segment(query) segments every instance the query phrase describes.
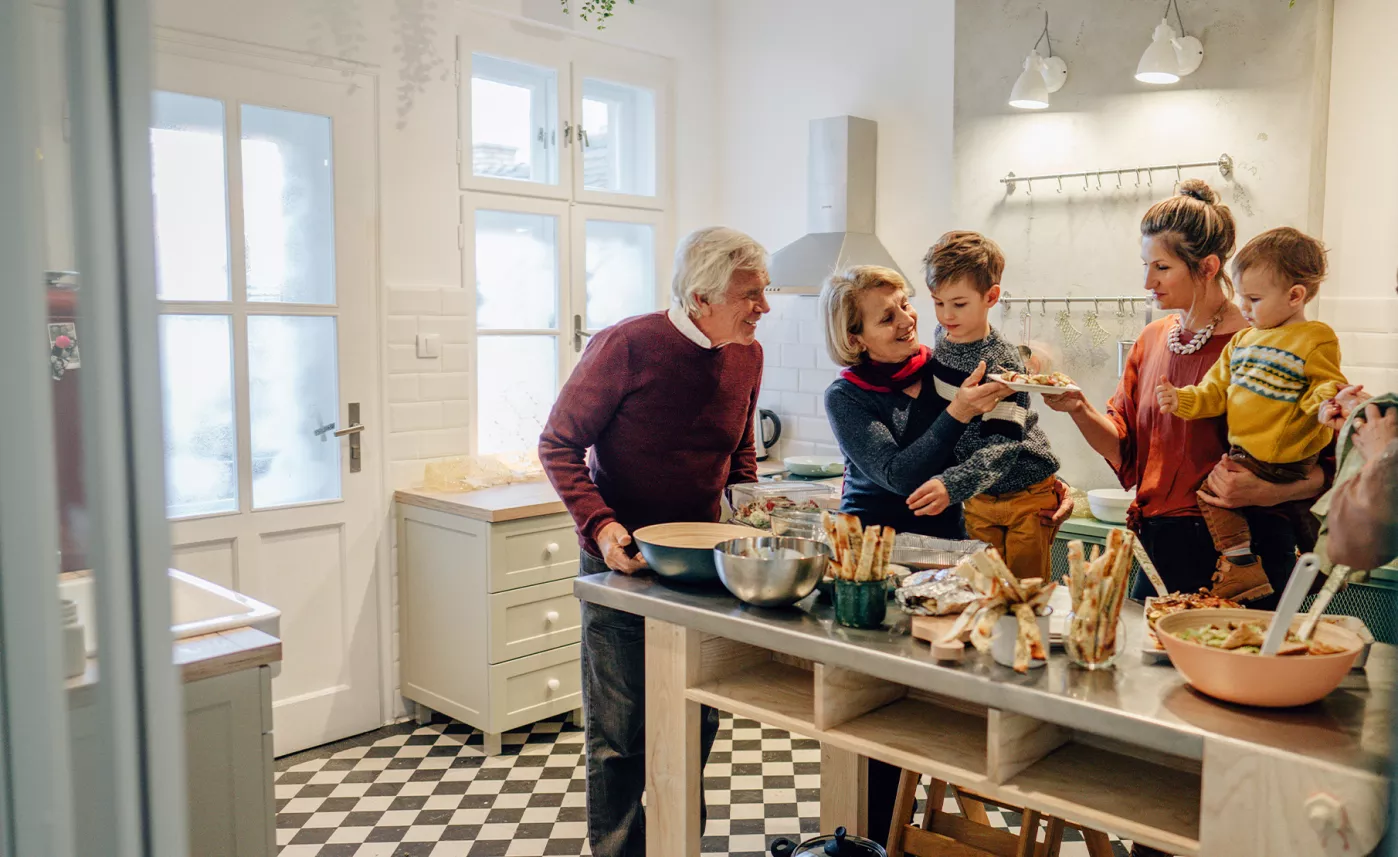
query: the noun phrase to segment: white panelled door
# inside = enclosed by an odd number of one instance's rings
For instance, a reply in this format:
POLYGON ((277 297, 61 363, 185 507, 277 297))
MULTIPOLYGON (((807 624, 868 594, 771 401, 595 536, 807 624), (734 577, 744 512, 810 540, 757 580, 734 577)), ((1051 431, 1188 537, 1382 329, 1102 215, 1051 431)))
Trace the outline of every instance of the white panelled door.
POLYGON ((366 433, 381 431, 376 372, 373 90, 306 66, 226 63, 164 44, 158 57, 151 132, 168 500, 174 565, 274 605, 282 611, 283 665, 273 683, 275 752, 280 755, 375 728, 382 723, 376 566, 382 489, 376 442, 352 450, 354 410, 366 433))

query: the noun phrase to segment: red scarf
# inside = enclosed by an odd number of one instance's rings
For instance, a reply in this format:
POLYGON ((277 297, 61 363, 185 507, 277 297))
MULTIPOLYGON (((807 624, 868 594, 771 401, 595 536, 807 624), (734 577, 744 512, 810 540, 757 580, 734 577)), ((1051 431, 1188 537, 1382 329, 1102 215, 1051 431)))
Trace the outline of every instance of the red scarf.
POLYGON ((932 355, 932 349, 926 345, 920 345, 918 352, 906 360, 899 363, 885 363, 873 361, 867 358, 857 365, 843 369, 840 377, 867 391, 886 393, 902 391, 920 380, 922 372, 932 355))

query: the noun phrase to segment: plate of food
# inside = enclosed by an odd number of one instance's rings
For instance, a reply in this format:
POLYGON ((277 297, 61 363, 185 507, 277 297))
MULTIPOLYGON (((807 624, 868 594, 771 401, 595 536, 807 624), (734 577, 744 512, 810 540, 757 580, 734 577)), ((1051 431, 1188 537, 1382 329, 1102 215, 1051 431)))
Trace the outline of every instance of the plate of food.
POLYGON ((1150 596, 1144 600, 1144 611, 1146 622, 1146 631, 1143 636, 1141 649, 1143 656, 1159 660, 1168 658, 1168 654, 1156 635, 1155 628, 1158 621, 1168 615, 1189 610, 1218 608, 1223 609, 1243 609, 1241 604, 1231 600, 1211 595, 1205 588, 1196 593, 1175 592, 1164 596, 1150 596))
POLYGON ((1036 392, 1045 395, 1060 395, 1067 392, 1080 391, 1081 389, 1070 377, 1060 372, 1034 374, 1015 372, 1006 372, 997 374, 990 374, 986 376, 989 380, 1001 382, 1017 392, 1036 392))

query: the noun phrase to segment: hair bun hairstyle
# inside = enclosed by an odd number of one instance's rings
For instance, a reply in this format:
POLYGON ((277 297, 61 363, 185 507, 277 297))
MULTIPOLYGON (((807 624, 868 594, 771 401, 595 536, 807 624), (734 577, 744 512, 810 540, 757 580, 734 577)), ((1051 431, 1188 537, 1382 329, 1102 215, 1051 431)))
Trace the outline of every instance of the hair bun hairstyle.
POLYGON ((1220 197, 1206 182, 1200 179, 1186 179, 1179 186, 1178 195, 1192 198, 1211 205, 1218 205, 1220 197))

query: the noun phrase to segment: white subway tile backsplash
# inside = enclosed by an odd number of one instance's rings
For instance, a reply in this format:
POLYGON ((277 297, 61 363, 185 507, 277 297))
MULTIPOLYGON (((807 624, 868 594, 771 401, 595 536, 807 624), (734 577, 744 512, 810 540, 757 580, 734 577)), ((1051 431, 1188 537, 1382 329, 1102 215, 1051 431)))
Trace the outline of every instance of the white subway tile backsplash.
POLYGON ((1393 334, 1398 331, 1398 297, 1322 297, 1319 318, 1341 332, 1364 332, 1393 334))
POLYGON ((799 390, 800 375, 798 370, 786 368, 773 368, 764 370, 762 385, 763 391, 789 391, 794 392, 799 390))
POLYGON ((815 368, 815 359, 814 350, 810 345, 792 344, 782 344, 781 349, 781 361, 780 365, 789 368, 804 369, 815 368))
POLYGON ((435 317, 419 317, 418 322, 419 333, 439 334, 442 344, 466 344, 472 341, 473 332, 467 318, 463 316, 437 316, 435 317))
POLYGON ((806 393, 823 394, 825 390, 836 378, 836 374, 828 370, 816 369, 802 369, 799 373, 799 382, 798 391, 806 393))
POLYGON ((813 416, 815 412, 815 403, 817 398, 814 394, 782 392, 781 396, 780 415, 803 416, 813 416))
POLYGON ((798 338, 800 342, 810 345, 819 347, 823 351, 825 347, 825 338, 823 325, 813 321, 801 323, 798 328, 798 338))
POLYGON ((783 457, 803 455, 812 455, 816 454, 814 444, 809 441, 793 440, 783 440, 781 451, 783 457))
POLYGON ((417 324, 418 318, 414 316, 387 316, 387 342, 391 345, 414 345, 416 334, 418 330, 417 324))
POLYGON ((469 397, 471 375, 463 372, 444 372, 421 376, 420 389, 420 398, 425 401, 442 401, 463 400, 469 397))
POLYGON ((471 305, 474 294, 471 290, 459 287, 448 287, 441 290, 441 314, 448 316, 469 316, 471 309, 471 305))
POLYGON ((423 458, 435 458, 467 454, 469 450, 469 429, 461 427, 417 432, 420 451, 423 458))
POLYGON ((814 417, 799 417, 797 423, 798 437, 803 440, 828 444, 833 444, 835 440, 833 432, 827 420, 814 417))
POLYGON ((818 299, 814 296, 790 296, 791 304, 785 312, 783 317, 799 323, 814 323, 817 318, 818 299))
POLYGON ((443 404, 439 402, 419 402, 415 403, 390 404, 390 424, 393 432, 442 428, 443 424, 443 404))
POLYGON ((1375 367, 1398 367, 1398 334, 1393 333, 1351 332, 1339 331, 1342 359, 1344 363, 1375 367))
POLYGON ((443 411, 443 426, 450 428, 468 428, 474 418, 474 411, 469 402, 465 401, 446 401, 441 404, 443 411))
POLYGON ((1387 392, 1398 392, 1398 370, 1387 368, 1352 365, 1344 364, 1341 369, 1351 383, 1362 384, 1367 392, 1375 394, 1387 392))
POLYGON ((474 348, 470 345, 452 344, 444 344, 442 348, 442 371, 449 372, 470 372, 474 348))
POLYGON ((419 487, 423 484, 424 463, 419 460, 411 461, 390 461, 388 475, 391 489, 397 490, 419 487))
POLYGON ((419 432, 414 431, 402 432, 394 432, 388 434, 386 445, 386 456, 391 461, 406 461, 421 458, 419 440, 419 432))
POLYGON ((387 387, 388 401, 392 403, 415 402, 420 399, 419 390, 419 377, 432 377, 412 374, 391 375, 387 376, 387 387))
POLYGON ((440 358, 417 358, 415 345, 388 345, 387 350, 387 361, 389 374, 412 374, 439 371, 440 363, 440 358))
POLYGON ((759 391, 758 402, 758 408, 770 410, 779 413, 782 411, 782 406, 781 397, 784 395, 779 391, 769 389, 764 385, 763 389, 759 391))
POLYGON ((759 340, 763 345, 764 349, 785 343, 797 341, 796 327, 790 322, 776 318, 771 314, 763 319, 759 324, 758 331, 759 340))
POLYGON ((388 311, 390 315, 440 315, 442 310, 441 290, 436 288, 406 288, 390 287, 388 291, 388 311))

